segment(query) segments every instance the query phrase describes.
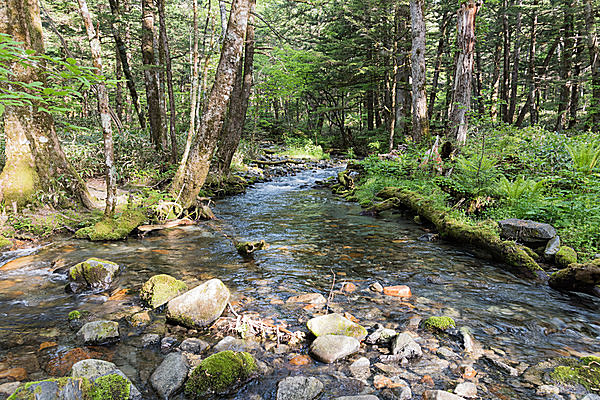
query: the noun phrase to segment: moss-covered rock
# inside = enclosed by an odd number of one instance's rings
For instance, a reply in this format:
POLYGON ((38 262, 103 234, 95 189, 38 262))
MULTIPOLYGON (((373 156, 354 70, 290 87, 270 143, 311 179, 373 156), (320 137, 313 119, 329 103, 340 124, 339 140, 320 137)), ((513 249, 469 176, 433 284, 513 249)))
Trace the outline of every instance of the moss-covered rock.
POLYGON ((355 338, 360 341, 364 339, 367 335, 367 330, 363 327, 351 321, 339 314, 335 313, 313 318, 307 322, 307 326, 310 332, 314 334, 317 337, 327 335, 341 335, 355 338))
POLYGON ((85 393, 90 386, 88 379, 63 377, 65 378, 53 378, 40 381, 28 382, 18 387, 16 391, 7 400, 26 400, 49 399, 75 398, 80 399, 85 399, 85 393), (63 397, 64 393, 69 393, 70 397, 63 397))
POLYGON ((116 218, 106 218, 100 221, 93 226, 80 229, 75 234, 75 238, 85 239, 89 239, 93 241, 108 241, 125 239, 133 230, 144 223, 147 218, 142 209, 129 209, 126 210, 116 218))
POLYGON ((74 310, 70 312, 69 311, 68 318, 70 321, 80 319, 82 316, 80 312, 76 310, 74 310))
POLYGON ((600 297, 600 266, 600 259, 596 259, 586 263, 581 264, 575 263, 571 264, 566 268, 560 270, 552 274, 549 281, 549 285, 554 288, 559 290, 574 291, 588 293, 600 297))
POLYGON ((127 400, 130 396, 130 383, 124 378, 118 374, 115 373, 99 377, 100 378, 95 379, 93 383, 85 393, 85 400, 127 400))
POLYGON ((433 316, 425 320, 423 324, 427 329, 433 330, 444 331, 450 328, 455 328, 456 324, 453 318, 446 316, 439 317, 437 316, 433 316))
POLYGON ((562 267, 566 267, 577 262, 577 254, 575 250, 570 247, 566 246, 561 246, 557 253, 555 255, 555 262, 558 266, 562 267))
POLYGON ((152 276, 147 282, 145 282, 140 291, 140 296, 143 301, 147 303, 150 307, 155 308, 167 303, 170 300, 182 294, 188 290, 188 287, 186 283, 166 274, 152 276))
POLYGON ((88 289, 96 291, 103 291, 109 288, 120 269, 118 264, 113 262, 96 258, 91 258, 70 268, 69 273, 69 289, 75 293, 88 289))
POLYGON ((572 385, 581 384, 589 390, 596 391, 600 391, 600 357, 588 356, 590 357, 584 357, 577 361, 575 360, 570 361, 566 360, 565 365, 561 365, 554 368, 550 375, 553 380, 564 384, 568 384, 572 385))
POLYGON ((225 394, 234 390, 241 384, 245 382, 252 377, 257 368, 254 358, 247 352, 222 351, 206 358, 193 370, 185 387, 186 394, 198 399, 203 398, 209 394, 225 394))
POLYGON ((1 235, 0 236, 0 250, 1 250, 6 247, 8 247, 12 245, 12 242, 8 239, 1 235))

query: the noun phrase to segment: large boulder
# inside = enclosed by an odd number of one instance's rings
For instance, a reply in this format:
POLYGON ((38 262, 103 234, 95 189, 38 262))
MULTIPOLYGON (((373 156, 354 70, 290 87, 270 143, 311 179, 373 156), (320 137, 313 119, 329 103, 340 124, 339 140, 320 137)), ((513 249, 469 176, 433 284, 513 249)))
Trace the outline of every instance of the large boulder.
POLYGON ((181 295, 169 301, 167 305, 167 318, 172 321, 189 328, 203 327, 207 326, 217 319, 223 312, 230 298, 230 292, 220 279, 212 279, 181 295))
POLYGON ((501 229, 501 237, 526 243, 544 243, 556 236, 556 229, 549 224, 536 222, 529 220, 524 220, 513 218, 498 222, 501 229))
POLYGON ((252 378, 257 368, 256 362, 252 356, 246 352, 223 351, 212 355, 202 360, 198 366, 194 368, 185 386, 185 390, 188 395, 194 398, 205 398, 212 394, 226 394, 235 390, 242 384, 252 378))
POLYGON ((323 383, 318 379, 313 377, 297 376, 289 377, 279 382, 276 400, 311 400, 316 398, 322 391, 324 387, 323 383))
POLYGON ((342 335, 352 337, 360 341, 364 339, 367 335, 367 332, 365 328, 351 321, 339 314, 333 313, 313 318, 307 322, 307 326, 310 332, 317 336, 317 337, 325 335, 342 335))
POLYGON ((140 291, 140 298, 152 308, 156 308, 165 304, 170 300, 182 294, 188 290, 188 287, 186 283, 166 274, 161 274, 159 275, 155 275, 145 282, 140 291))
POLYGON ((341 335, 325 335, 317 337, 310 347, 310 353, 318 360, 325 363, 332 363, 349 355, 356 353, 360 348, 360 342, 356 339, 352 337, 341 335))
POLYGON ((189 368, 187 364, 185 356, 180 352, 174 352, 167 355, 163 361, 151 375, 150 382, 155 391, 159 394, 160 398, 167 400, 181 389, 187 377, 189 368))
MULTIPOLYGON (((119 369, 113 363, 97 359, 85 359, 74 364, 71 370, 71 378, 83 378, 88 380, 92 383, 103 387, 106 386, 110 386, 111 382, 120 382, 118 386, 122 385, 123 380, 127 383, 128 393, 128 400, 141 400, 142 396, 140 392, 133 384, 129 378, 119 369), (123 379, 116 378, 118 377, 123 379)), ((114 399, 121 399, 119 396, 114 399)), ((97 397, 101 399, 106 397, 97 397)))
POLYGON ((89 289, 96 292, 104 291, 108 289, 119 272, 119 265, 113 262, 95 258, 91 258, 70 268, 69 273, 69 288, 72 292, 77 293, 89 289))
POLYGON ((113 321, 107 321, 104 320, 100 321, 95 321, 85 324, 76 334, 77 338, 87 344, 95 345, 110 344, 119 341, 120 336, 119 335, 118 323, 113 321))
MULTIPOLYGON (((49 400, 53 399, 68 400, 79 400, 84 398, 83 389, 87 382, 83 379, 61 378, 54 378, 41 381, 29 382, 18 387, 14 393, 9 398, 12 400, 28 400, 32 399, 41 400, 49 400)), ((126 399, 117 399, 120 400, 126 399)))

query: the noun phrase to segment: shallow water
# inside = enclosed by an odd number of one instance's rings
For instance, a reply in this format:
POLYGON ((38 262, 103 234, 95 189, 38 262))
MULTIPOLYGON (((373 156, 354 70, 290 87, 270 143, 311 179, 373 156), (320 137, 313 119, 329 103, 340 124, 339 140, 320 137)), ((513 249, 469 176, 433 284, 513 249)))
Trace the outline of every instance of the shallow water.
MULTIPOLYGON (((548 358, 569 354, 600 352, 600 316, 597 298, 563 294, 545 286, 531 283, 502 269, 501 265, 475 257, 468 250, 442 242, 423 242, 416 239, 425 232, 404 215, 388 213, 376 218, 361 215, 359 205, 342 201, 323 188, 315 187, 315 181, 334 174, 335 170, 314 170, 256 185, 245 194, 218 201, 213 209, 219 220, 192 227, 161 232, 157 235, 115 243, 99 244, 84 241, 64 240, 31 251, 0 254, 0 369, 24 367, 30 380, 48 377, 49 361, 78 346, 67 321, 68 312, 76 309, 89 311, 95 316, 121 317, 140 305, 136 292, 151 275, 166 273, 186 281, 191 287, 211 277, 218 277, 230 288, 235 298, 260 315, 288 325, 291 330, 302 329, 311 312, 289 305, 271 305, 273 299, 285 300, 294 294, 317 291, 327 297, 332 283, 332 271, 337 283, 352 280, 360 289, 351 295, 335 294, 333 306, 351 313, 365 323, 388 321, 401 327, 413 315, 452 315, 459 326, 469 326, 477 339, 486 347, 502 349, 508 359, 534 364, 548 358), (66 268, 91 256, 113 260, 124 267, 116 288, 130 288, 129 295, 107 298, 111 293, 76 295, 65 293, 66 268), (376 280, 384 285, 407 284, 413 290, 412 307, 370 292, 367 287, 376 280), (266 240, 271 248, 256 253, 252 260, 239 257, 230 237, 240 240, 266 240), (55 341, 59 346, 39 351, 40 343, 55 341)), ((147 378, 162 357, 156 349, 140 349, 139 332, 122 325, 123 340, 117 345, 92 349, 101 357, 112 359, 152 399, 153 395, 146 384, 147 378)), ((271 379, 250 385, 234 398, 247 398, 248 393, 259 393, 266 399, 274 397, 277 380, 295 371, 280 367, 271 379)), ((305 374, 333 371, 334 367, 316 364, 301 370, 305 374)), ((354 390, 341 386, 330 392, 342 394, 354 390)))

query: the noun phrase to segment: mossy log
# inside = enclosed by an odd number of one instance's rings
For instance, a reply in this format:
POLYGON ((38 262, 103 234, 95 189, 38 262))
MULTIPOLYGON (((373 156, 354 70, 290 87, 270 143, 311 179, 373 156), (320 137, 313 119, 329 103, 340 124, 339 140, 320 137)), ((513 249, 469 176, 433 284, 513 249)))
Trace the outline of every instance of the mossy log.
POLYGON ((128 209, 116 218, 105 218, 92 226, 80 229, 75 233, 75 237, 81 239, 89 239, 93 241, 107 241, 124 239, 135 229, 144 223, 147 218, 144 209, 128 209))
POLYGON ((398 201, 394 198, 390 198, 380 202, 374 203, 367 207, 366 212, 371 213, 377 214, 387 210, 397 208, 399 205, 398 201))
POLYGON ((505 241, 500 238, 497 227, 486 224, 470 225, 452 218, 448 213, 436 206, 432 201, 417 193, 404 189, 389 187, 381 191, 377 196, 384 199, 396 199, 399 205, 409 208, 434 224, 443 238, 484 249, 497 259, 507 264, 517 271, 535 279, 546 279, 547 275, 543 269, 532 259, 528 253, 521 248, 513 241, 505 241))
POLYGON ((269 244, 263 240, 256 242, 244 242, 236 243, 235 246, 238 252, 239 253, 244 256, 248 256, 258 250, 268 249, 269 244))
POLYGON ((567 267, 552 274, 549 281, 550 286, 558 290, 574 291, 588 293, 600 297, 600 259, 596 259, 590 262, 579 264, 572 264, 567 267))

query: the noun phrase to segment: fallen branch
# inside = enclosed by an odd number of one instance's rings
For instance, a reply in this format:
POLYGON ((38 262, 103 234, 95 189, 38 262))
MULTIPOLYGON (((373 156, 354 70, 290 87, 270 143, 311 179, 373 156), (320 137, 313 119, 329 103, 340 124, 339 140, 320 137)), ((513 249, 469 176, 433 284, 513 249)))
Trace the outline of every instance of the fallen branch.
POLYGON ((304 162, 303 161, 288 159, 283 160, 271 161, 265 160, 267 161, 259 160, 251 160, 251 163, 254 163, 260 165, 272 165, 293 164, 301 164, 304 162))
POLYGON ((195 224, 191 219, 187 218, 178 219, 169 221, 163 224, 148 225, 144 225, 137 227, 138 231, 144 234, 153 231, 166 229, 175 227, 180 226, 187 226, 195 224))

